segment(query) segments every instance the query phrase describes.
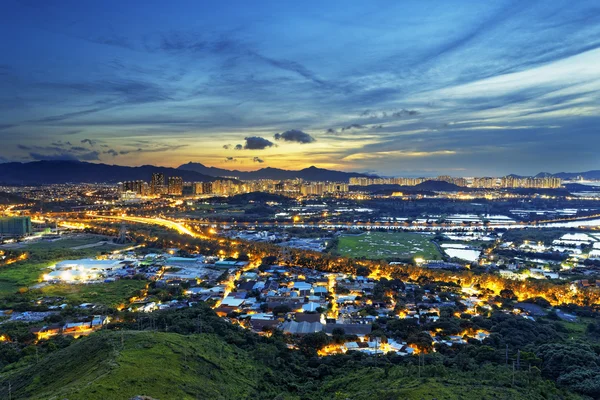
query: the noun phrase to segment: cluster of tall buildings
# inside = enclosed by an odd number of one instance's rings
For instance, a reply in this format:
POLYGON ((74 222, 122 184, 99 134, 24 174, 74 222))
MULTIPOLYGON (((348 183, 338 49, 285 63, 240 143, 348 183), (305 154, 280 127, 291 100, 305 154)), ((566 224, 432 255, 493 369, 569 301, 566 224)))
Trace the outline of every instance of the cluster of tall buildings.
POLYGON ((325 194, 336 194, 347 193, 349 189, 347 183, 332 182, 311 182, 311 183, 300 184, 300 193, 304 196, 314 195, 321 196, 325 194))
POLYGON ((123 194, 135 196, 158 196, 166 194, 178 196, 183 195, 183 184, 184 186, 183 178, 179 177, 169 177, 166 181, 163 173, 154 173, 151 178, 150 183, 140 180, 130 181, 126 181, 121 184, 121 190, 123 194))
POLYGON ((211 182, 184 182, 182 177, 173 176, 166 179, 163 173, 153 173, 149 183, 141 180, 122 182, 122 198, 130 198, 167 195, 174 196, 214 195, 227 196, 244 193, 257 192, 274 193, 297 196, 317 196, 348 193, 350 185, 361 186, 394 184, 404 186, 414 186, 429 180, 445 181, 463 187, 489 189, 512 188, 559 188, 562 184, 561 179, 553 177, 519 177, 515 176, 497 177, 462 177, 440 176, 436 178, 405 178, 401 177, 389 178, 354 177, 349 179, 349 184, 344 182, 306 182, 298 179, 281 181, 268 179, 248 181, 221 178, 211 182))
POLYGON ((390 185, 392 184, 406 186, 414 186, 428 180, 428 178, 404 178, 400 177, 390 178, 379 178, 357 177, 353 177, 349 179, 349 185, 359 186, 382 185, 390 185))
POLYGON ((502 178, 501 183, 502 187, 507 188, 560 188, 562 185, 562 180, 559 178, 548 176, 550 177, 517 177, 509 176, 502 178))
POLYGON ((230 179, 220 179, 210 182, 184 182, 181 177, 166 177, 161 173, 154 173, 151 178, 150 183, 140 180, 122 182, 121 187, 122 199, 132 199, 140 197, 165 195, 176 196, 215 195, 226 196, 254 192, 263 192, 290 195, 320 195, 344 193, 348 192, 348 184, 343 182, 305 182, 301 180, 264 180, 242 181, 230 179))
POLYGON ((546 177, 518 177, 514 176, 498 177, 461 177, 439 176, 435 178, 403 178, 399 177, 393 178, 378 178, 356 177, 350 178, 350 185, 363 186, 383 184, 393 184, 405 186, 414 186, 429 180, 443 181, 463 187, 492 189, 507 188, 560 188, 562 184, 562 179, 550 176, 546 177))

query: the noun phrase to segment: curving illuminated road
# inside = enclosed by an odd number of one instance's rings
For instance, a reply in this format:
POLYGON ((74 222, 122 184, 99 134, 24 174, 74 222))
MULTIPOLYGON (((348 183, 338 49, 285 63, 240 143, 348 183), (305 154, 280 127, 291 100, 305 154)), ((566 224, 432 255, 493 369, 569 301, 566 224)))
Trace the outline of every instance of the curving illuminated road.
POLYGON ((175 230, 181 234, 187 235, 196 238, 208 238, 207 236, 200 234, 194 232, 181 223, 174 221, 161 218, 138 217, 128 216, 96 216, 95 214, 94 218, 103 219, 109 219, 133 222, 138 223, 150 224, 162 226, 171 229, 175 230))

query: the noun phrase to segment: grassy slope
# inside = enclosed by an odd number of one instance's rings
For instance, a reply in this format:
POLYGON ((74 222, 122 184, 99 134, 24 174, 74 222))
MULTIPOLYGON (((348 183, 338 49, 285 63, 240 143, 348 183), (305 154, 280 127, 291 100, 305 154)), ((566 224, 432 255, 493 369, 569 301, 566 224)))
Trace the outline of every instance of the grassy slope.
MULTIPOLYGON (((240 348, 225 343, 221 337, 209 334, 187 336, 170 333, 100 331, 48 356, 37 363, 3 371, 0 375, 0 398, 7 398, 7 381, 12 382, 13 399, 84 400, 129 399, 136 395, 145 395, 162 400, 177 399, 228 399, 261 398, 262 388, 267 388, 272 393, 278 393, 264 378, 274 372, 240 348)), ((340 371, 304 395, 283 392, 281 398, 290 400, 309 399, 410 399, 466 400, 485 399, 574 399, 580 398, 557 390, 551 382, 517 374, 515 387, 511 386, 512 374, 508 369, 484 369, 464 373, 428 365, 420 379, 416 366, 393 366, 387 373, 381 368, 361 367, 340 371)))
POLYGON ((45 358, 38 364, 12 373, 0 381, 0 397, 4 396, 7 380, 12 381, 13 399, 58 399, 81 400, 128 399, 136 395, 146 395, 160 399, 226 399, 251 397, 256 384, 264 372, 242 352, 211 335, 184 336, 172 333, 127 332, 123 335, 124 347, 121 347, 121 334, 117 332, 99 332, 45 358))
POLYGON ((556 389, 552 384, 539 380, 533 386, 524 379, 512 387, 510 373, 496 375, 487 371, 455 372, 448 376, 424 377, 419 379, 417 367, 410 369, 402 367, 393 367, 389 372, 389 376, 385 378, 385 372, 381 369, 363 369, 330 379, 321 388, 324 398, 360 400, 385 399, 394 399, 417 400, 426 399, 449 400, 474 400, 497 399, 513 400, 580 399, 578 395, 570 395, 556 389))
POLYGON ((338 243, 337 251, 340 255, 352 257, 363 257, 375 259, 388 259, 398 257, 422 257, 426 259, 439 259, 441 256, 435 245, 430 242, 430 237, 416 233, 398 232, 371 232, 370 234, 341 236, 338 243), (423 250, 414 250, 418 248, 423 250))

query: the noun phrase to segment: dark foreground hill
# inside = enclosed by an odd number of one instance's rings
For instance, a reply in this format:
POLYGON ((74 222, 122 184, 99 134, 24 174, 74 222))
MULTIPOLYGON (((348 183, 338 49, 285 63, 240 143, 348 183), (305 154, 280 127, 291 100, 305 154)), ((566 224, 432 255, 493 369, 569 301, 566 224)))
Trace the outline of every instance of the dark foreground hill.
MULTIPOLYGON (((242 399, 253 398, 276 399, 433 399, 541 399, 578 398, 574 396, 560 396, 551 386, 535 380, 527 387, 512 388, 507 384, 510 374, 491 369, 468 373, 448 370, 438 377, 429 377, 425 367, 419 379, 417 367, 393 366, 386 368, 361 366, 358 359, 346 368, 324 379, 317 385, 320 368, 312 370, 291 354, 282 359, 274 345, 257 343, 249 351, 227 342, 215 334, 180 335, 176 333, 127 331, 96 333, 50 355, 39 362, 18 372, 10 372, 0 381, 3 386, 1 394, 5 395, 7 380, 11 382, 12 399, 58 399, 81 400, 130 399, 141 394, 159 400, 177 399, 242 399), (283 371, 290 372, 310 372, 307 376, 276 376, 283 371), (277 369, 272 363, 286 364, 277 369), (287 384, 277 382, 288 378, 287 384)), ((445 371, 444 366, 437 366, 438 371, 445 371)))
MULTIPOLYGON (((104 330, 65 345, 65 338, 56 338, 41 347, 39 361, 33 348, 25 347, 28 355, 11 364, 4 364, 0 374, 0 399, 8 398, 9 381, 12 399, 55 399, 84 400, 128 399, 143 395, 162 400, 177 399, 335 399, 444 399, 448 400, 503 399, 580 399, 575 395, 556 388, 554 383, 539 376, 539 371, 519 372, 512 384, 512 370, 504 365, 478 364, 475 358, 494 356, 492 347, 473 347, 474 356, 457 359, 457 364, 446 363, 440 354, 429 354, 425 366, 417 367, 417 357, 385 356, 368 356, 359 353, 317 358, 313 349, 328 339, 324 334, 309 335, 298 342, 299 350, 290 350, 282 333, 275 333, 271 338, 261 337, 218 318, 205 304, 192 308, 154 313, 147 319, 154 319, 155 323, 145 322, 156 330, 136 331, 139 322, 124 323, 116 330, 104 330), (163 332, 155 331, 163 325, 163 332)), ((14 345, 3 343, 6 349, 14 345)))

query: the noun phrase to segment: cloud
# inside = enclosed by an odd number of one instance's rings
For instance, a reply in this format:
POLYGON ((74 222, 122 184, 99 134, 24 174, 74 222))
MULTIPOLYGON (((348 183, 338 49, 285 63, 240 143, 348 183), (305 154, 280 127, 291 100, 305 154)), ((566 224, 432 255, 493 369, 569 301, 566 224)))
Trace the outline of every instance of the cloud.
POLYGON ((233 163, 237 162, 237 159, 233 157, 226 157, 225 160, 226 163, 231 163, 229 162, 233 163))
POLYGON ((81 139, 81 143, 85 144, 86 143, 90 145, 92 147, 94 147, 96 143, 97 142, 91 139, 87 138, 82 140, 81 139))
POLYGON ((68 146, 72 146, 71 142, 67 141, 68 142, 63 142, 60 140, 50 143, 54 146, 61 147, 68 146))
POLYGON ((226 144, 222 146, 224 150, 225 149, 227 150, 229 149, 233 146, 230 144, 226 144))
POLYGON ((112 149, 111 149, 104 151, 103 154, 107 154, 110 155, 114 157, 118 156, 119 154, 116 150, 112 149))
POLYGON ((419 111, 415 110, 406 109, 402 108, 404 109, 389 111, 376 111, 368 109, 362 112, 359 116, 363 118, 378 119, 388 119, 393 118, 395 119, 420 115, 419 111))
POLYGON ((311 143, 317 140, 309 134, 299 130, 289 130, 282 133, 276 133, 274 136, 275 140, 282 140, 288 142, 294 142, 302 144, 306 144, 311 143))
POLYGON ((95 107, 97 108, 88 109, 80 111, 72 112, 56 115, 46 117, 32 120, 30 122, 42 123, 49 122, 56 122, 80 116, 91 114, 109 109, 110 107, 95 107))
POLYGON ((343 158, 347 161, 364 160, 374 160, 386 158, 418 158, 439 156, 443 156, 454 155, 458 152, 451 150, 442 150, 438 151, 384 151, 378 152, 360 153, 356 153, 343 158))
POLYGON ((355 124, 357 123, 349 125, 341 128, 342 132, 348 130, 357 129, 361 129, 366 128, 362 125, 358 124, 355 124))
MULTIPOLYGON (((249 137, 244 137, 246 142, 243 148, 247 150, 261 150, 274 146, 274 143, 268 140, 261 137, 253 136, 249 137)), ((237 150, 237 145, 236 148, 237 150)))
POLYGON ((152 153, 170 151, 180 149, 188 146, 186 143, 181 145, 168 145, 153 147, 138 147, 137 149, 127 150, 123 150, 119 151, 119 155, 124 155, 132 153, 152 153))
POLYGON ((259 51, 249 44, 228 34, 222 34, 218 36, 214 36, 192 32, 176 31, 160 34, 157 43, 155 38, 148 38, 145 44, 146 49, 151 52, 164 51, 173 54, 201 54, 203 58, 208 54, 224 57, 237 60, 250 61, 256 61, 284 71, 293 73, 319 86, 328 87, 333 86, 320 78, 312 71, 302 64, 296 61, 282 58, 276 58, 268 56, 259 51))
POLYGON ((244 145, 239 144, 235 145, 234 149, 237 150, 241 150, 245 147, 242 146, 244 145))
POLYGON ((39 161, 43 160, 50 161, 64 160, 69 161, 99 161, 99 152, 95 151, 80 154, 76 154, 64 152, 55 153, 51 154, 46 154, 35 152, 30 152, 28 156, 34 160, 39 161))
POLYGON ((79 146, 75 146, 71 147, 71 150, 74 151, 86 151, 87 149, 83 147, 79 146))
POLYGON ((419 115, 419 112, 417 110, 413 110, 401 109, 403 110, 396 111, 391 114, 392 117, 397 118, 402 118, 408 116, 414 116, 419 115))
POLYGON ((258 157, 254 157, 253 160, 253 162, 258 163, 264 163, 264 160, 258 157))
POLYGON ((14 124, 0 124, 0 130, 8 129, 14 127, 18 126, 14 124))

